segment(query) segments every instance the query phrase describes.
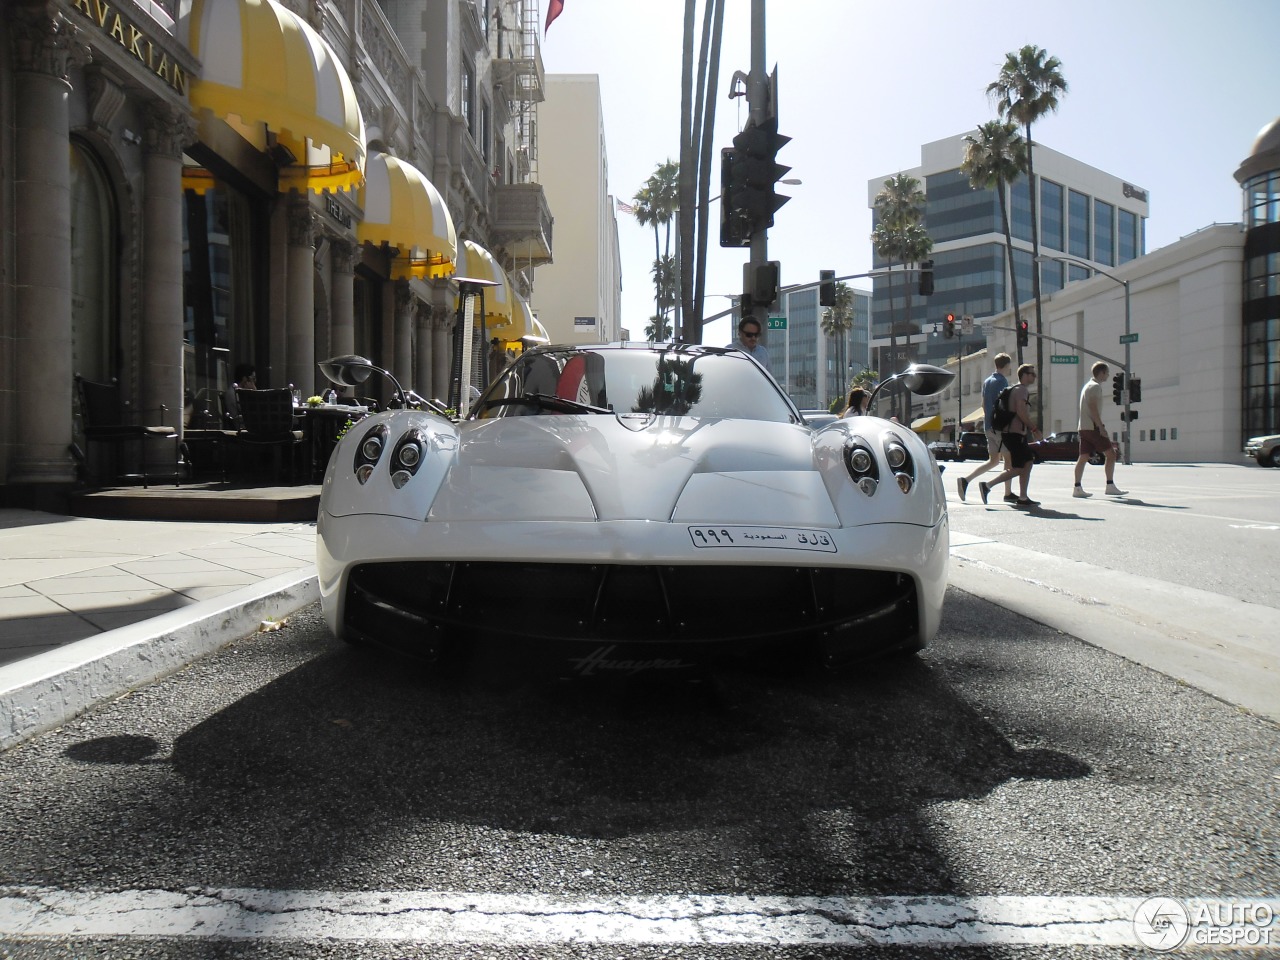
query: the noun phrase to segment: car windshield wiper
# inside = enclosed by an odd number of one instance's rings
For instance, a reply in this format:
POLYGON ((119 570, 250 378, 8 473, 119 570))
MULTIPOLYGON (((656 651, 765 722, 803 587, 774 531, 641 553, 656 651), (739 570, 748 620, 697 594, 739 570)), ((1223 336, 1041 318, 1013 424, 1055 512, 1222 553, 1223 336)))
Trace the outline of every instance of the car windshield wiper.
POLYGON ((614 415, 614 410, 580 402, 575 400, 541 393, 533 393, 511 397, 498 397, 490 399, 484 402, 483 407, 487 409, 498 406, 518 404, 528 404, 543 407, 559 407, 582 412, 609 415, 614 415))

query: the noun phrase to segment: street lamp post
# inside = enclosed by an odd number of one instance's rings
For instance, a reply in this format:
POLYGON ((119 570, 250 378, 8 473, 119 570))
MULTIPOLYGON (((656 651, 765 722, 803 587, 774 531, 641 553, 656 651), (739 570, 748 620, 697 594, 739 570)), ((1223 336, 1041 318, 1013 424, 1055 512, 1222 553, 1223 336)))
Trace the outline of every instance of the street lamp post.
POLYGON ((1126 466, 1131 465, 1131 431, 1130 384, 1132 380, 1131 355, 1131 314, 1130 281, 1115 276, 1089 263, 1070 256, 1041 254, 1037 259, 1039 262, 1050 261, 1075 264, 1108 278, 1122 286, 1124 303, 1124 366, 1125 386, 1122 392, 1124 428, 1123 433, 1123 461, 1126 466))

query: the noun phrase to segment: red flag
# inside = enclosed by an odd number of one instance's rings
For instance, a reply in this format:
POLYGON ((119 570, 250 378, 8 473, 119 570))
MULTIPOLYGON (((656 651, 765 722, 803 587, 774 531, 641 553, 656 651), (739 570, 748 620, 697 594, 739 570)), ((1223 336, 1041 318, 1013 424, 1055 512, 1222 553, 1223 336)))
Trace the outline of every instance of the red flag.
POLYGON ((544 35, 549 28, 551 24, 560 14, 563 8, 563 0, 549 0, 548 9, 544 29, 544 35))

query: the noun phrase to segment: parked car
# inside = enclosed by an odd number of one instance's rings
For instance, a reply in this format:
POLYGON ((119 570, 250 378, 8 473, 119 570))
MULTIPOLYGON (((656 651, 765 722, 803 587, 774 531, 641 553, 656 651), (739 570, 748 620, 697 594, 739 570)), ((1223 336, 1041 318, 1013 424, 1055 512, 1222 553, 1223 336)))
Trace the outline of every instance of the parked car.
MULTIPOLYGON (((948 525, 945 493, 922 440, 904 425, 868 415, 813 430, 770 374, 740 351, 708 346, 628 343, 542 347, 525 352, 502 372, 458 423, 427 410, 397 409, 371 415, 345 434, 329 461, 318 510, 317 569, 324 617, 336 636, 357 645, 381 645, 444 662, 477 654, 566 676, 673 671, 734 659, 833 666, 870 655, 922 649, 938 632, 947 579, 948 525)), ((952 377, 946 370, 922 365, 899 376, 918 394, 938 393, 952 377)), ((376 368, 358 356, 324 362, 325 375, 345 383, 376 368)))
POLYGON ((820 428, 841 418, 837 415, 827 410, 813 409, 806 409, 800 411, 804 421, 814 429, 820 428))
POLYGON ((928 443, 928 447, 933 453, 936 460, 953 460, 957 459, 957 447, 954 442, 947 440, 939 440, 928 443))
MULTIPOLYGON (((1079 434, 1075 430, 1055 433, 1028 444, 1036 463, 1041 463, 1048 460, 1059 461, 1075 461, 1080 457, 1079 434)), ((1102 454, 1096 452, 1090 456, 1089 463, 1097 465, 1103 464, 1105 459, 1102 454)))
POLYGON ((1256 460, 1263 467, 1280 467, 1280 434, 1259 436, 1248 439, 1244 447, 1244 452, 1246 456, 1256 460))
POLYGON ((957 457, 961 461, 972 459, 977 460, 986 460, 989 456, 987 439, 985 433, 968 431, 960 434, 957 457))

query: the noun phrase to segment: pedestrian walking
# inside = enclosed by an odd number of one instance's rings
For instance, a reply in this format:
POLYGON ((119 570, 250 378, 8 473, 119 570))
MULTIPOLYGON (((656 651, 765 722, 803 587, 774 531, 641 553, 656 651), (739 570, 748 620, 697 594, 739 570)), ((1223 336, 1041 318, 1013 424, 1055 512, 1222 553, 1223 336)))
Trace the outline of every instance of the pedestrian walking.
POLYGON ((987 504, 991 487, 1014 477, 1019 479, 1019 496, 1014 502, 1014 507, 1031 508, 1040 504, 1028 498, 1029 479, 1034 461, 1032 452, 1028 446, 1028 439, 1041 433, 1030 418, 1029 387, 1038 379, 1034 364, 1022 364, 1018 369, 1018 384, 1013 387, 1009 400, 1009 406, 1013 413, 1013 419, 1001 437, 1002 444, 1008 451, 1012 464, 988 483, 978 482, 982 503, 987 504))
POLYGON ((1115 448, 1103 422, 1102 413, 1103 384, 1108 380, 1110 372, 1108 364, 1099 360, 1091 369, 1092 377, 1083 387, 1080 394, 1078 431, 1079 439, 1079 456, 1075 464, 1073 497, 1086 498, 1092 496, 1081 486, 1085 467, 1095 452, 1104 456, 1105 493, 1111 496, 1124 496, 1127 492, 1118 488, 1114 482, 1114 474, 1116 458, 1115 448))
MULTIPOLYGON (((995 429, 992 418, 995 405, 1000 394, 1008 384, 1007 376, 1010 371, 1012 360, 1009 354, 1001 352, 994 357, 994 371, 982 384, 983 428, 987 441, 989 459, 966 476, 957 478, 958 493, 961 501, 965 501, 968 485, 978 477, 1003 463, 1006 470, 1013 465, 1003 445, 1000 432, 995 429)), ((1005 480, 1004 501, 1012 503, 1018 499, 1012 492, 1011 480, 1005 480)))

